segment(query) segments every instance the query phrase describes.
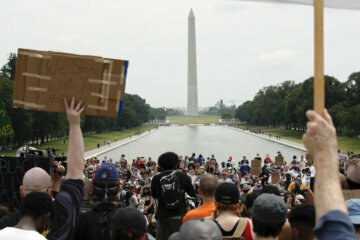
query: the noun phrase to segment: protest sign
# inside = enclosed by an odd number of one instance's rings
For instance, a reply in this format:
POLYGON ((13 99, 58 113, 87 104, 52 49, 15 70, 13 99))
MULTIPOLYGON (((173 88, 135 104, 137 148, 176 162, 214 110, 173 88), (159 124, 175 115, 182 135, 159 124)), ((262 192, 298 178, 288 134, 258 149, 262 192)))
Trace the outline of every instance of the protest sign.
POLYGON ((356 198, 360 198, 360 190, 343 190, 343 192, 345 200, 353 199, 356 198))
POLYGON ((0 138, 3 137, 9 137, 14 136, 14 132, 11 124, 7 114, 6 111, 5 107, 1 99, 0 100, 0 138))
POLYGON ((272 177, 271 181, 272 179, 272 184, 276 184, 280 182, 280 173, 278 172, 274 172, 273 174, 272 172, 271 179, 272 177))
POLYGON ((251 163, 251 168, 250 173, 254 175, 259 175, 261 172, 261 160, 252 160, 251 163))
POLYGON ((96 56, 87 56, 55 52, 51 52, 22 49, 18 49, 18 56, 16 66, 16 71, 13 96, 13 106, 28 109, 40 111, 59 112, 65 112, 63 100, 65 96, 68 100, 73 96, 84 101, 85 110, 82 114, 98 116, 120 117, 123 108, 126 78, 128 65, 128 61, 104 58, 96 56))
POLYGON ((280 166, 284 165, 284 157, 282 156, 279 156, 275 157, 275 164, 276 166, 280 166))
POLYGON ((10 203, 15 206, 19 206, 21 201, 20 191, 20 187, 22 184, 22 180, 25 172, 34 167, 38 167, 43 168, 46 172, 50 173, 50 160, 47 158, 27 158, 5 157, 0 157, 0 202, 5 202, 10 203))
POLYGON ((306 153, 306 161, 308 162, 311 161, 309 162, 313 161, 312 156, 308 153, 306 153))

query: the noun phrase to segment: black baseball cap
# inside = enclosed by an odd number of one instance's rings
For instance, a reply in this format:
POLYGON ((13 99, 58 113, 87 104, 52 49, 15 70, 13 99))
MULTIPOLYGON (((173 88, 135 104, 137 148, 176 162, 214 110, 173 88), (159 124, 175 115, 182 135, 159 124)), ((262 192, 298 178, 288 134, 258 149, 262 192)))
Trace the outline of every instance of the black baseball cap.
POLYGON ((117 210, 112 217, 111 222, 111 228, 113 239, 135 239, 139 238, 145 234, 146 230, 146 220, 144 215, 139 210, 132 208, 122 208, 117 210))
POLYGON ((220 203, 230 205, 239 203, 240 199, 240 194, 239 190, 235 184, 231 183, 221 183, 217 188, 215 194, 215 200, 220 203))

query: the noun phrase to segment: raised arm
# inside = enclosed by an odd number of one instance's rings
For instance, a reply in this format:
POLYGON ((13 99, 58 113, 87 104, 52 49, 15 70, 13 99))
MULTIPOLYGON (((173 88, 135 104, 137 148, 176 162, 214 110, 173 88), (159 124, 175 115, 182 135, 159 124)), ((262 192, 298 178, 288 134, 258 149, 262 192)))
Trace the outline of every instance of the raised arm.
POLYGON ((69 106, 66 98, 64 98, 64 102, 66 111, 67 118, 69 123, 69 141, 67 163, 68 168, 66 178, 69 179, 82 179, 84 166, 83 159, 84 161, 84 145, 83 138, 80 126, 80 114, 84 111, 84 107, 81 100, 75 107, 75 97, 72 97, 71 101, 69 106))
POLYGON ((303 137, 304 143, 307 149, 312 156, 315 162, 316 173, 315 190, 314 196, 315 200, 316 218, 317 222, 328 212, 336 210, 347 213, 347 209, 345 203, 342 191, 340 184, 338 164, 336 130, 333 124, 331 117, 325 109, 322 117, 315 112, 310 110, 306 114, 309 120, 307 126, 307 130, 303 137))

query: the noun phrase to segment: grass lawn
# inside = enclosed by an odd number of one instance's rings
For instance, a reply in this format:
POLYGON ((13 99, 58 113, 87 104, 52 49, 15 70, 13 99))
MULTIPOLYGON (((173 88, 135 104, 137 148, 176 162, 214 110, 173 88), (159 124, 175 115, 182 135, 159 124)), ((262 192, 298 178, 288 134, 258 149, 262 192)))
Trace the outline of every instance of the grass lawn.
POLYGON ((219 121, 221 116, 211 115, 212 116, 205 115, 202 115, 198 116, 168 116, 167 118, 171 123, 176 124, 211 124, 215 123, 219 121))
MULTIPOLYGON (((97 144, 100 143, 102 147, 104 144, 104 140, 108 141, 109 140, 113 143, 116 137, 118 141, 119 140, 129 137, 129 136, 134 134, 134 132, 139 131, 146 131, 150 129, 154 128, 154 126, 142 126, 134 128, 124 130, 122 131, 117 131, 109 132, 98 134, 88 135, 84 137, 84 142, 85 152, 91 150, 95 148, 97 148, 97 144)), ((68 138, 64 144, 63 140, 59 141, 55 141, 46 143, 41 146, 33 146, 39 149, 43 150, 49 147, 55 148, 58 149, 57 154, 61 154, 62 152, 67 153, 68 143, 68 138)), ((15 156, 15 154, 16 148, 15 150, 9 151, 2 151, 1 150, 0 155, 9 156, 15 156)))
MULTIPOLYGON (((356 153, 360 153, 360 139, 358 138, 352 138, 344 136, 338 136, 337 141, 338 139, 338 147, 343 153, 347 153, 348 151, 356 153)), ((300 143, 303 143, 302 139, 302 135, 305 133, 301 131, 283 130, 276 130, 266 131, 265 129, 265 134, 270 134, 275 137, 276 136, 281 136, 281 138, 292 141, 300 143)))

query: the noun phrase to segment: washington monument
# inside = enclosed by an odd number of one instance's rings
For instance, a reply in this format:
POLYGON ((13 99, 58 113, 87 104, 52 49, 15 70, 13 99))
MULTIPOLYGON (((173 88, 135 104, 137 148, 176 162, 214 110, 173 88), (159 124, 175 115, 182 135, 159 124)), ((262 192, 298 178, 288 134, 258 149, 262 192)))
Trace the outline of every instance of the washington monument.
POLYGON ((188 18, 188 88, 187 111, 187 115, 198 115, 198 100, 197 81, 197 77, 196 54, 196 47, 195 24, 195 17, 193 12, 191 8, 188 18))

